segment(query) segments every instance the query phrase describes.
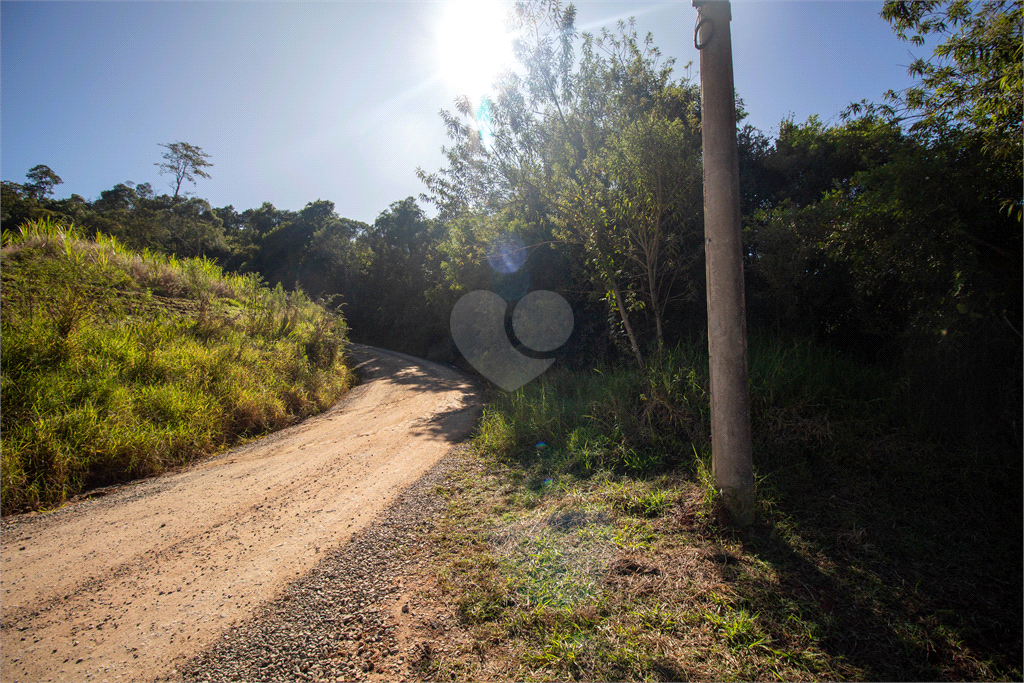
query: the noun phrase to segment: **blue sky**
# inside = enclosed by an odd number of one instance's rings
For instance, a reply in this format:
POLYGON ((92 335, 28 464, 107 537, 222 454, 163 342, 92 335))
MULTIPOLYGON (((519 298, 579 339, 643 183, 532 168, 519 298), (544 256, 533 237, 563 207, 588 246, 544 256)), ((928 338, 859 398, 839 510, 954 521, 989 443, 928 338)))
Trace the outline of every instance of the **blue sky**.
MULTIPOLYGON (((120 181, 151 182, 158 192, 168 191, 168 178, 157 175, 162 143, 182 140, 199 146, 212 156, 211 180, 200 179, 194 193, 217 206, 231 204, 240 211, 269 201, 279 208, 296 210, 317 199, 333 200, 340 215, 371 223, 390 203, 424 191, 415 174, 416 166, 432 172, 442 166, 445 132, 437 110, 449 107, 461 88, 443 73, 439 36, 447 5, 442 1, 312 2, 4 2, 0 3, 0 178, 17 182, 36 164, 48 164, 65 182, 54 191, 57 198, 76 193, 91 199, 120 181)), ((747 122, 772 135, 789 114, 801 122, 813 113, 832 121, 848 103, 865 99, 881 102, 883 92, 912 84, 905 70, 914 55, 927 56, 931 50, 900 41, 878 14, 882 3, 865 0, 734 0, 732 30, 736 87, 750 114, 747 122)), ((688 0, 668 2, 621 2, 586 0, 577 3, 579 28, 593 32, 633 15, 640 35, 651 32, 664 57, 675 57, 680 75, 686 63, 699 62, 691 38, 696 12, 688 0)))

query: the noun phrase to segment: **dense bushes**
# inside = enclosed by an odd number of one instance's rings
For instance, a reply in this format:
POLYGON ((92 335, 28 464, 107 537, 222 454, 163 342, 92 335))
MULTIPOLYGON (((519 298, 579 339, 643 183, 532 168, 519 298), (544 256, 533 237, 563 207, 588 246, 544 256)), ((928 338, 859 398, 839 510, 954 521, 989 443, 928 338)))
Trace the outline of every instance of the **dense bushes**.
MULTIPOLYGON (((494 457, 547 473, 587 474, 601 469, 642 475, 692 465, 711 450, 706 341, 697 339, 653 357, 644 372, 616 366, 580 370, 554 369, 514 393, 500 392, 484 414, 476 443, 494 457)), ((856 361, 811 342, 784 342, 772 336, 754 335, 750 344, 750 374, 756 458, 777 463, 814 456, 823 451, 855 450, 858 439, 897 429, 908 435, 927 432, 927 425, 916 421, 904 399, 906 386, 895 373, 856 361)))

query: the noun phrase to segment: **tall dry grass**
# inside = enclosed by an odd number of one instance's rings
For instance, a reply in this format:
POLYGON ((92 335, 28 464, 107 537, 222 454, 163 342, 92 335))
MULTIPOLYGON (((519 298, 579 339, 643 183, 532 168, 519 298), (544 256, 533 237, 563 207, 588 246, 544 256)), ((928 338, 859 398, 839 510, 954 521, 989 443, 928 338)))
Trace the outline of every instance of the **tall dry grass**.
POLYGON ((135 253, 108 236, 85 239, 72 227, 44 219, 24 225, 20 233, 3 235, 0 361, 2 365, 2 452, 0 456, 0 496, 4 513, 57 505, 89 488, 162 472, 327 409, 355 379, 343 360, 348 329, 342 316, 309 300, 304 294, 266 288, 255 276, 225 273, 209 259, 181 259, 151 252, 135 253))

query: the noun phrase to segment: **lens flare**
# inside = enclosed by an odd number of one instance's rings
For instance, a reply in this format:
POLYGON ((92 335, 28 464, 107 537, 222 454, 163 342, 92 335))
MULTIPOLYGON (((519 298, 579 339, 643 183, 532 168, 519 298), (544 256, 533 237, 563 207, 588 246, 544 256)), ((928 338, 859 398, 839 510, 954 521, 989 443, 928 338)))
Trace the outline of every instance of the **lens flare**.
POLYGON ((488 245, 487 259, 492 268, 501 273, 509 274, 517 271, 524 265, 527 258, 527 253, 525 245, 517 235, 510 233, 501 233, 488 245))
POLYGON ((489 151, 493 149, 494 136, 493 132, 490 100, 484 97, 477 111, 476 119, 476 123, 481 142, 485 148, 489 151))

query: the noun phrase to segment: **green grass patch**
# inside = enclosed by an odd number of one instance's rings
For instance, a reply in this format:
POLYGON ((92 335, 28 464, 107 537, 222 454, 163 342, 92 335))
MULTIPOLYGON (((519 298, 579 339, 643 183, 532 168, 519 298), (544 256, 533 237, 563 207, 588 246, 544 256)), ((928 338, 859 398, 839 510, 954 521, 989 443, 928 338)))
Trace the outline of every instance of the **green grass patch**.
POLYGON ((443 552, 438 587, 475 649, 449 659, 437 658, 425 675, 544 680, 1016 680, 1022 676, 1021 613, 1021 465, 1019 453, 997 445, 954 446, 930 435, 928 425, 913 421, 901 377, 808 343, 752 337, 750 354, 757 516, 754 527, 741 533, 728 526, 717 502, 710 456, 706 350, 693 343, 666 353, 644 373, 622 368, 551 371, 513 394, 495 393, 473 440, 476 454, 450 495, 449 513, 433 540, 443 552))
POLYGON ((347 330, 343 318, 301 295, 265 288, 255 277, 225 274, 211 261, 131 252, 111 238, 84 240, 71 228, 43 221, 26 225, 18 235, 5 234, 2 256, 2 449, 0 477, 3 513, 58 505, 86 489, 161 472, 327 409, 354 381, 342 358, 347 330))

